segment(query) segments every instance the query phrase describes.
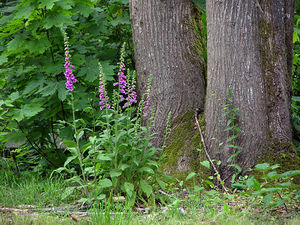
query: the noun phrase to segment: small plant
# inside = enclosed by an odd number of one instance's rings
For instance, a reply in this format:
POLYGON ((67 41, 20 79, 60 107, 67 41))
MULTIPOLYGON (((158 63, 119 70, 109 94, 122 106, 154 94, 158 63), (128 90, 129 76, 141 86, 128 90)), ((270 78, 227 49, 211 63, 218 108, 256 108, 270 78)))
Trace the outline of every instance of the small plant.
POLYGON ((254 174, 232 185, 234 188, 238 188, 244 190, 251 195, 252 199, 262 201, 265 206, 272 207, 277 207, 283 204, 288 212, 287 207, 285 203, 289 202, 294 201, 299 203, 299 185, 294 185, 291 181, 294 176, 300 176, 300 170, 288 171, 281 174, 277 173, 276 170, 280 165, 271 165, 268 163, 264 163, 255 165, 254 174), (257 175, 261 175, 260 177, 257 175))
MULTIPOLYGON (((224 131, 229 133, 229 137, 226 141, 226 146, 229 150, 232 149, 231 156, 227 159, 227 163, 232 163, 228 166, 235 168, 235 173, 232 177, 232 179, 231 183, 235 183, 234 182, 238 174, 240 174, 242 171, 241 167, 238 165, 236 160, 237 156, 241 153, 242 149, 242 147, 238 146, 236 142, 237 139, 242 131, 238 126, 237 120, 240 115, 241 117, 241 115, 238 108, 233 106, 232 92, 232 88, 228 88, 228 92, 225 106, 224 107, 224 113, 222 116, 227 119, 226 125, 227 127, 224 131)), ((224 144, 223 142, 218 145, 222 146, 224 144)))

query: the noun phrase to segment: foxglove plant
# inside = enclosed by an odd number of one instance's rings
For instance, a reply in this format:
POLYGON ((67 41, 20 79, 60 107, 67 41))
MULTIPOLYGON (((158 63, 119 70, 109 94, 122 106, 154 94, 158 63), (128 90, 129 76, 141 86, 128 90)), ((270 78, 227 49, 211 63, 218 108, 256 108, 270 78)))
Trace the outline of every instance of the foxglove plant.
POLYGON ((104 78, 103 69, 101 64, 99 61, 99 100, 100 110, 103 110, 105 108, 109 109, 110 107, 109 100, 109 96, 108 98, 107 92, 105 88, 105 82, 104 78))
POLYGON ((131 74, 129 68, 127 71, 127 80, 128 88, 126 94, 127 94, 126 101, 126 102, 122 108, 124 109, 130 107, 133 103, 137 103, 137 95, 135 89, 136 75, 133 71, 131 74))
POLYGON ((72 69, 75 69, 75 66, 73 65, 71 65, 70 61, 71 55, 69 50, 69 46, 68 37, 65 31, 62 31, 64 36, 64 42, 65 58, 65 62, 64 66, 66 71, 65 71, 64 75, 65 73, 66 80, 67 80, 65 84, 67 89, 72 92, 74 90, 73 83, 76 83, 77 81, 73 73, 72 69))

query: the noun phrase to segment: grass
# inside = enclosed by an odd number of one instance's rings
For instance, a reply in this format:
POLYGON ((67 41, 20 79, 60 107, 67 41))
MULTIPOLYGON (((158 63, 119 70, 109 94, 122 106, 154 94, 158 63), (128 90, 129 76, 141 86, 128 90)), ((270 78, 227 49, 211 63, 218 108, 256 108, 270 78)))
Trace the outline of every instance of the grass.
POLYGON ((62 199, 62 191, 66 186, 61 178, 57 177, 40 177, 27 172, 22 173, 22 176, 19 178, 9 171, 0 170, 0 206, 11 207, 16 207, 22 205, 33 205, 39 207, 56 206, 69 203, 77 198, 74 195, 73 198, 62 199))
MULTIPOLYGON (((293 215, 279 214, 280 210, 273 212, 269 209, 265 209, 250 205, 245 198, 243 201, 239 196, 230 199, 226 198, 220 192, 212 191, 211 195, 207 194, 200 197, 199 195, 190 196, 189 200, 184 201, 175 198, 166 209, 149 205, 150 210, 148 214, 143 214, 136 212, 134 208, 130 208, 126 203, 111 204, 105 201, 101 207, 95 207, 88 210, 90 217, 79 217, 68 212, 58 215, 53 212, 47 215, 41 213, 34 215, 10 213, 0 213, 0 224, 18 224, 27 225, 32 224, 37 225, 78 224, 82 225, 89 224, 109 224, 113 225, 122 224, 138 225, 159 224, 165 225, 182 224, 190 225, 197 224, 218 224, 227 225, 270 224, 284 224, 293 225, 300 224, 300 217, 295 211, 293 215), (230 205, 233 201, 238 202, 243 207, 230 205), (177 208, 184 207, 184 213, 177 208), (200 202, 205 201, 206 205, 200 202)), ((21 177, 17 178, 8 171, 0 170, 0 207, 21 208, 25 205, 30 205, 37 208, 54 207, 63 205, 68 206, 74 205, 81 196, 78 194, 63 200, 62 196, 63 190, 67 187, 61 178, 40 177, 31 173, 23 173, 21 177)))

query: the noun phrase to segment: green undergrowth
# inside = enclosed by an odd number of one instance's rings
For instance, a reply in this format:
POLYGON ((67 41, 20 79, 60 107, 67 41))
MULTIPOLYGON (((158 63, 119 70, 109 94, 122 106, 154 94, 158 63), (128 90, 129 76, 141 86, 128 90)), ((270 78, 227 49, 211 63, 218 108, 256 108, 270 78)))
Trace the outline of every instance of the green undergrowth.
POLYGON ((293 224, 299 224, 300 218, 297 214, 297 207, 290 202, 285 203, 289 212, 284 212, 283 206, 270 208, 266 205, 262 205, 259 198, 251 199, 249 196, 238 193, 234 193, 227 195, 215 189, 207 190, 203 188, 193 189, 194 188, 182 189, 169 188, 168 193, 171 197, 164 204, 154 199, 154 202, 139 202, 134 206, 130 206, 129 202, 113 202, 111 198, 98 202, 94 202, 91 207, 86 209, 90 216, 84 217, 78 216, 74 213, 67 211, 57 214, 54 208, 52 213, 46 215, 42 213, 42 208, 48 208, 54 206, 74 206, 81 197, 80 195, 74 193, 67 199, 63 200, 62 195, 63 191, 66 187, 61 179, 50 179, 45 177, 35 176, 26 172, 22 172, 22 176, 18 178, 8 171, 1 171, 0 178, 1 189, 0 206, 21 209, 29 205, 40 209, 39 213, 34 215, 27 212, 21 214, 7 213, 0 213, 0 224, 44 224, 133 224, 293 224), (144 213, 140 213, 138 209, 144 209, 144 213))
MULTIPOLYGON (((258 158, 257 163, 257 164, 267 162, 271 164, 279 164, 278 172, 281 173, 288 171, 297 170, 300 168, 300 158, 297 154, 295 149, 293 145, 289 143, 274 142, 270 144, 268 148, 264 150, 262 155, 258 158)), ((293 182, 296 184, 300 185, 300 175, 294 177, 293 182)))

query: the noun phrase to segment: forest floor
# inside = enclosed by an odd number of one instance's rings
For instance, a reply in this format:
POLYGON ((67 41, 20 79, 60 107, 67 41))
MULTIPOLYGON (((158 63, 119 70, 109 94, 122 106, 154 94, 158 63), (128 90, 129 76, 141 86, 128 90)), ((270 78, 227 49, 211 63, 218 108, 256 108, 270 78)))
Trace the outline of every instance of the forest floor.
POLYGON ((125 203, 120 201, 112 205, 107 205, 101 208, 95 206, 91 207, 78 203, 79 196, 73 195, 63 199, 62 194, 66 186, 62 180, 58 179, 42 178, 37 176, 27 175, 17 179, 6 173, 0 171, 0 225, 17 224, 23 225, 36 224, 46 225, 67 224, 157 224, 171 225, 176 224, 209 224, 236 225, 241 224, 245 225, 250 224, 283 224, 296 225, 300 224, 300 205, 289 205, 273 208, 266 208, 260 205, 256 205, 247 198, 239 195, 234 196, 229 199, 222 198, 220 194, 216 192, 212 193, 211 200, 204 203, 201 199, 196 196, 187 196, 190 200, 186 201, 180 198, 163 207, 141 204, 135 207, 126 207, 125 203))

